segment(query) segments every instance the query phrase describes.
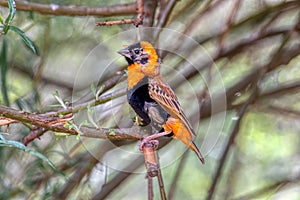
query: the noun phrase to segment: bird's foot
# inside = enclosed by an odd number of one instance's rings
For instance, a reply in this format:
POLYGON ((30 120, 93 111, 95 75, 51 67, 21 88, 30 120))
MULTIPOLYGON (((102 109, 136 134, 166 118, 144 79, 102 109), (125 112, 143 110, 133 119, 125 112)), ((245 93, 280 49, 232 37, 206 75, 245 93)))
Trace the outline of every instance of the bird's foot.
POLYGON ((142 153, 143 151, 143 147, 147 145, 151 145, 154 146, 154 150, 155 150, 157 149, 159 145, 159 141, 158 140, 154 140, 150 138, 148 140, 148 137, 147 137, 143 139, 139 145, 139 148, 142 153))
POLYGON ((138 126, 145 126, 146 125, 143 120, 143 119, 136 115, 133 119, 132 119, 134 123, 138 126))
POLYGON ((144 140, 141 141, 141 145, 140 143, 139 147, 142 152, 143 147, 145 144, 151 142, 152 140, 155 146, 155 150, 157 148, 159 143, 156 139, 163 136, 167 135, 171 132, 161 132, 159 133, 158 133, 148 136, 142 139, 144 140))

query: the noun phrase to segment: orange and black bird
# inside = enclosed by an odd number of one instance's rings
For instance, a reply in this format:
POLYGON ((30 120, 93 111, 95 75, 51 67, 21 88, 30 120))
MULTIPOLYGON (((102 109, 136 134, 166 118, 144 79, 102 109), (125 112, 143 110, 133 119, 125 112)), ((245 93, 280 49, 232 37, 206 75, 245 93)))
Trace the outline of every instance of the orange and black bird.
POLYGON ((124 56, 128 63, 128 79, 127 98, 130 105, 141 119, 144 126, 149 124, 157 130, 157 133, 144 138, 141 144, 142 145, 146 142, 150 141, 162 136, 171 136, 176 139, 180 140, 187 146, 195 152, 202 163, 204 164, 204 159, 199 150, 193 141, 193 136, 195 133, 179 102, 174 92, 168 84, 162 77, 160 74, 160 61, 155 49, 149 42, 141 41, 141 42, 128 46, 128 47, 118 51, 118 53, 124 56))

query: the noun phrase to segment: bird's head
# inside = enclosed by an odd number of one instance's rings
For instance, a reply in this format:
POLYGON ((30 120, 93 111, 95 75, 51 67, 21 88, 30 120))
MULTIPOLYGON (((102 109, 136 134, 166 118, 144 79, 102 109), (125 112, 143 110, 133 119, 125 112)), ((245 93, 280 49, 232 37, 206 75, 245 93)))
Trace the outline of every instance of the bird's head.
POLYGON ((134 44, 131 45, 125 48, 118 51, 118 53, 124 56, 129 64, 130 65, 134 64, 135 65, 139 66, 144 74, 148 76, 155 76, 159 74, 159 61, 158 56, 155 49, 150 43, 145 41, 141 41, 141 42, 134 44))

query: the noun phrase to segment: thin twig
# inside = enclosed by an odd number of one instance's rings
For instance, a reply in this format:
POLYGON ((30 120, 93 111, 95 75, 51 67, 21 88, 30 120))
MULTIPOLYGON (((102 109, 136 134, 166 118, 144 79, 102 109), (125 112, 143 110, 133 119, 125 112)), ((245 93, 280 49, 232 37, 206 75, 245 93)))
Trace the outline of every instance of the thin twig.
POLYGON ((96 22, 96 26, 109 26, 116 25, 127 24, 131 24, 135 23, 136 20, 134 19, 120 19, 122 20, 108 21, 100 22, 96 22))
POLYGON ((48 56, 49 56, 50 42, 49 37, 51 28, 50 17, 48 16, 44 17, 46 18, 45 20, 43 34, 43 42, 42 53, 40 57, 40 60, 37 66, 36 72, 34 78, 34 83, 37 89, 37 86, 40 82, 43 76, 43 72, 44 66, 48 56))
POLYGON ((157 151, 156 154, 158 167, 157 180, 158 178, 159 187, 161 198, 161 200, 165 200, 167 199, 165 190, 164 186, 163 179, 159 163, 159 159, 157 151))
MULTIPOLYGON (((136 4, 134 3, 121 4, 117 5, 96 7, 80 6, 71 5, 65 6, 66 5, 48 4, 44 4, 25 1, 16 1, 16 9, 22 11, 39 12, 37 13, 43 14, 63 16, 99 16, 97 17, 104 16, 108 16, 127 15, 131 15, 136 13, 136 4)), ((6 0, 0 0, 0 5, 3 6, 8 6, 8 4, 6 0)))
POLYGON ((195 28, 198 28, 199 21, 201 21, 201 17, 205 15, 207 13, 213 10, 213 9, 217 9, 218 7, 223 5, 226 1, 220 0, 215 1, 213 0, 209 0, 204 2, 205 4, 203 8, 203 9, 200 10, 199 13, 197 13, 193 19, 188 21, 187 23, 188 23, 185 30, 184 29, 183 34, 185 34, 190 35, 195 28))
POLYGON ((152 27, 153 25, 154 20, 157 6, 158 4, 158 0, 144 0, 144 15, 143 26, 146 27, 152 27))
POLYGON ((300 23, 300 12, 298 12, 298 19, 296 23, 294 25, 290 30, 289 32, 285 33, 285 35, 281 44, 278 49, 275 53, 272 58, 273 58, 269 64, 268 68, 266 69, 267 71, 268 72, 272 70, 273 70, 274 67, 276 67, 278 62, 281 62, 280 57, 281 59, 284 50, 285 50, 284 48, 289 41, 293 34, 294 33, 297 31, 298 24, 300 23))
POLYGON ((43 134, 47 132, 47 129, 42 128, 38 127, 40 128, 36 128, 36 129, 31 131, 29 135, 23 138, 22 143, 26 146, 31 142, 37 138, 40 138, 43 134))
POLYGON ((135 23, 134 24, 137 28, 138 26, 143 24, 143 19, 144 11, 143 4, 143 0, 137 0, 137 12, 138 12, 135 23))
POLYGON ((144 15, 143 6, 143 0, 137 0, 136 3, 137 12, 137 16, 136 19, 127 19, 117 20, 101 22, 97 22, 96 25, 97 26, 109 26, 113 25, 128 24, 133 24, 137 27, 143 24, 143 13, 144 15))
POLYGON ((221 34, 220 35, 218 43, 218 53, 216 54, 220 54, 222 51, 224 47, 224 41, 226 37, 227 36, 230 29, 231 28, 237 14, 237 12, 240 6, 241 2, 241 0, 236 0, 233 6, 232 5, 232 10, 229 12, 230 14, 226 22, 225 27, 221 34))
POLYGON ((281 84, 275 88, 272 88, 266 91, 264 91, 260 93, 260 97, 265 98, 272 98, 281 97, 288 93, 292 93, 298 91, 300 88, 300 80, 295 80, 289 83, 281 84))
POLYGON ((148 182, 148 200, 153 200, 153 177, 152 177, 147 174, 147 177, 146 175, 148 182))
POLYGON ((154 41, 156 41, 160 32, 162 27, 166 24, 168 18, 172 10, 177 2, 177 0, 170 0, 167 5, 165 9, 164 8, 164 12, 161 15, 156 27, 155 31, 153 35, 154 41))
POLYGON ((295 117, 293 118, 298 119, 300 116, 300 112, 298 110, 294 109, 292 109, 286 106, 286 107, 275 105, 271 105, 269 106, 257 106, 256 105, 255 110, 263 111, 265 113, 270 113, 278 115, 281 115, 287 117, 295 117))
POLYGON ((92 91, 88 90, 88 92, 86 92, 86 88, 82 89, 82 91, 77 92, 79 93, 83 93, 82 98, 81 98, 74 102, 72 104, 73 107, 83 103, 85 102, 89 102, 96 99, 100 99, 102 98, 101 95, 118 84, 126 79, 125 72, 123 71, 118 71, 105 80, 102 81, 97 84, 96 92, 97 96, 94 96, 96 95, 90 92, 92 91))
MULTIPOLYGON (((199 16, 198 18, 199 8, 202 10, 205 10, 205 5, 209 5, 213 0, 205 0, 207 1, 201 0, 196 1, 194 0, 185 0, 185 3, 176 9, 176 13, 175 11, 170 17, 169 20, 170 22, 179 21, 184 21, 187 26, 194 18, 193 18, 191 19, 192 14, 194 16, 192 17, 197 16, 196 19, 201 20, 199 16), (189 13, 188 15, 185 13, 189 13)), ((165 8, 163 7, 164 8, 160 8, 159 14, 162 13, 165 8)), ((158 20, 160 17, 161 16, 158 16, 158 20)))

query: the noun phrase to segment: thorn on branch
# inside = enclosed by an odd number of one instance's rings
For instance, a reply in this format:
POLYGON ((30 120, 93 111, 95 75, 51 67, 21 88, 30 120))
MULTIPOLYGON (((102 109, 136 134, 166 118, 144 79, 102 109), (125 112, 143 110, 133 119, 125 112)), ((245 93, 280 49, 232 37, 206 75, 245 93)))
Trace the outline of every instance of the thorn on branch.
POLYGON ((31 142, 36 139, 38 138, 39 140, 40 138, 47 130, 45 128, 39 127, 34 128, 32 131, 31 131, 29 135, 23 138, 22 143, 26 146, 31 142))

